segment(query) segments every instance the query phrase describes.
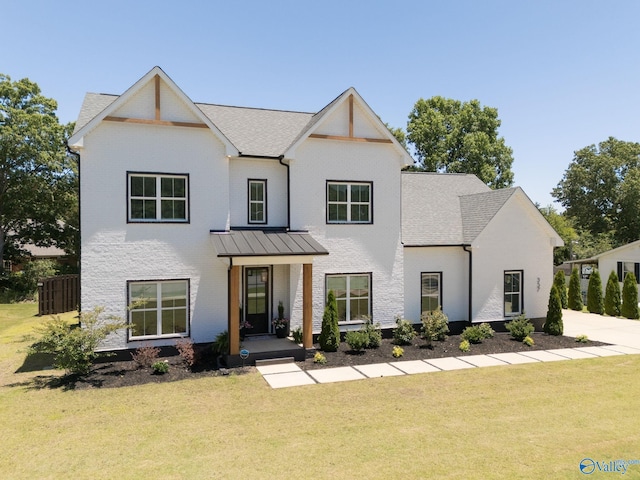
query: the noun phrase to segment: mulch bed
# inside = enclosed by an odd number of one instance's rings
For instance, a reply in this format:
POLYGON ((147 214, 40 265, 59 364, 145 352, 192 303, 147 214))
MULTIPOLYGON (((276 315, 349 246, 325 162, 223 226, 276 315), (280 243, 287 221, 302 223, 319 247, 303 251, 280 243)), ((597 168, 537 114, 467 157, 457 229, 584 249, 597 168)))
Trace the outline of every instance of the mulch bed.
MULTIPOLYGON (((574 338, 562 336, 551 336, 541 333, 532 334, 535 344, 529 347, 512 339, 508 333, 496 333, 493 338, 485 340, 479 344, 472 344, 469 353, 461 352, 458 347, 461 340, 459 335, 452 335, 442 342, 437 341, 428 346, 419 338, 414 340, 411 345, 403 346, 404 352, 403 356, 397 359, 392 356, 393 343, 391 339, 383 339, 380 347, 358 353, 350 351, 348 345, 343 342, 337 352, 323 352, 327 360, 325 365, 313 363, 313 352, 308 352, 306 362, 297 362, 301 368, 306 370, 407 360, 419 360, 444 357, 554 349, 604 345, 600 342, 577 343, 574 338)), ((154 375, 149 368, 138 368, 133 361, 120 361, 97 363, 89 375, 82 377, 39 377, 34 380, 40 388, 83 389, 125 387, 153 383, 162 383, 189 379, 242 374, 255 371, 255 367, 249 366, 230 369, 219 368, 214 356, 208 350, 202 352, 197 366, 193 369, 187 369, 179 356, 161 358, 169 363, 169 373, 154 375)))
POLYGON ((523 352, 535 350, 548 350, 552 349, 607 345, 601 342, 589 341, 580 344, 572 337, 547 335, 543 333, 535 333, 531 335, 535 343, 530 347, 513 339, 509 333, 495 333, 494 337, 486 340, 479 344, 472 344, 469 352, 460 352, 459 345, 461 341, 460 335, 450 335, 443 341, 435 341, 428 347, 423 339, 415 338, 411 345, 402 346, 404 352, 402 356, 398 358, 391 356, 394 345, 392 339, 383 339, 380 347, 375 349, 369 349, 359 352, 349 351, 348 345, 343 342, 337 352, 323 352, 328 362, 324 365, 313 363, 313 353, 308 353, 306 362, 298 362, 301 368, 307 370, 321 368, 348 366, 408 360, 421 360, 445 357, 516 352, 523 352))

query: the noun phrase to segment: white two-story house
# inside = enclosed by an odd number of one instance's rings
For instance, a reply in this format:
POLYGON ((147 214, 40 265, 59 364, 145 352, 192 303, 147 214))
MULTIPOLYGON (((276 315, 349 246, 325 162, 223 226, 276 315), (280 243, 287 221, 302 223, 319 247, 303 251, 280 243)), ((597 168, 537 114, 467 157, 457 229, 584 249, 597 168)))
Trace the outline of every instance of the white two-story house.
POLYGON ((121 95, 87 94, 68 146, 80 155, 81 221, 81 309, 105 306, 106 313, 127 317, 134 328, 111 336, 102 348, 116 350, 136 348, 144 344, 171 345, 179 338, 189 337, 196 343, 211 342, 220 331, 229 330, 232 355, 238 353, 240 324, 250 322, 253 334, 273 334, 272 320, 281 301, 292 326, 302 326, 305 347, 312 347, 312 335, 319 332, 328 290, 335 291, 342 324, 345 328, 367 316, 385 327, 393 327, 397 316, 419 321, 421 312, 441 306, 452 322, 497 321, 525 312, 531 318, 544 317, 552 278, 553 248, 563 243, 520 188, 492 191, 472 175, 444 175, 401 172, 413 159, 352 87, 315 114, 195 103, 157 66, 121 95))

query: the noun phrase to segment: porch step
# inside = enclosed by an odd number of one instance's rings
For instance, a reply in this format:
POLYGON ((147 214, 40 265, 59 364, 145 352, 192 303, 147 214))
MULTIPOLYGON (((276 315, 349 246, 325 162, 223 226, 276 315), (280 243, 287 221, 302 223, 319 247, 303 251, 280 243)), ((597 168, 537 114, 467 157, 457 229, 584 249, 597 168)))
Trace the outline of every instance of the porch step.
POLYGON ((267 359, 260 360, 256 360, 255 363, 256 366, 262 366, 280 364, 289 363, 293 363, 294 361, 294 357, 283 357, 279 358, 267 359))

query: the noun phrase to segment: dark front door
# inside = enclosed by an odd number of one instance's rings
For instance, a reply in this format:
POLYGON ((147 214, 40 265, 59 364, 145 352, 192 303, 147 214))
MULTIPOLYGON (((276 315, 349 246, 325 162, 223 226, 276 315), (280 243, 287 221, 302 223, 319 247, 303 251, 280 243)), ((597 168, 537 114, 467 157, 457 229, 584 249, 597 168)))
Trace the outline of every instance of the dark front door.
POLYGON ((247 334, 263 334, 269 332, 269 267, 247 267, 245 270, 245 302, 246 320, 254 327, 246 331, 247 334))

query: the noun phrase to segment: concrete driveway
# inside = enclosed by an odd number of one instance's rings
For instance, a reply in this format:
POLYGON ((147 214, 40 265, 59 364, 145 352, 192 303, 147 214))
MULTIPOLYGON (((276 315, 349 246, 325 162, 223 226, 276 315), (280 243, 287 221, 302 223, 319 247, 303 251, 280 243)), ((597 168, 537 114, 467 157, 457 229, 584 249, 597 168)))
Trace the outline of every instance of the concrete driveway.
POLYGON ((569 310, 563 310, 564 335, 574 337, 585 334, 591 340, 595 340, 616 345, 623 345, 634 348, 640 349, 640 320, 631 320, 569 310))

